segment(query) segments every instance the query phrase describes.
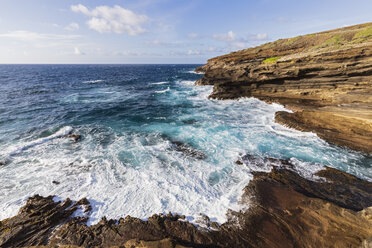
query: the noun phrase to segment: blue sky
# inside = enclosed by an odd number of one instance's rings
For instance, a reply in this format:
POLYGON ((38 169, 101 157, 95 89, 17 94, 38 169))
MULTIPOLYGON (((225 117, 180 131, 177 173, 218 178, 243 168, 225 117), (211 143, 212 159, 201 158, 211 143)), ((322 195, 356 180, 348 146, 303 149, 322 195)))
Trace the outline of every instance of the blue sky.
POLYGON ((209 58, 233 51, 258 45, 270 41, 350 25, 372 21, 372 0, 224 0, 130 0, 80 1, 64 0, 0 0, 0 63, 204 63, 209 58))

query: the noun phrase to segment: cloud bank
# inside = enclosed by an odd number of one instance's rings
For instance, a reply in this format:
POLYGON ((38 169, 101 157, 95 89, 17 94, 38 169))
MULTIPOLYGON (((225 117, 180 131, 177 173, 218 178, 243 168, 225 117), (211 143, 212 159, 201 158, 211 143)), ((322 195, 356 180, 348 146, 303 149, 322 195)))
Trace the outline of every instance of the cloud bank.
POLYGON ((148 17, 145 15, 140 15, 136 14, 130 10, 121 7, 117 5, 113 7, 105 6, 99 6, 91 10, 90 10, 85 6, 81 4, 76 5, 72 5, 71 8, 72 12, 81 13, 91 18, 87 22, 88 27, 101 33, 112 33, 112 32, 120 34, 122 33, 126 33, 133 36, 141 34, 147 31, 141 26, 148 21, 148 17))

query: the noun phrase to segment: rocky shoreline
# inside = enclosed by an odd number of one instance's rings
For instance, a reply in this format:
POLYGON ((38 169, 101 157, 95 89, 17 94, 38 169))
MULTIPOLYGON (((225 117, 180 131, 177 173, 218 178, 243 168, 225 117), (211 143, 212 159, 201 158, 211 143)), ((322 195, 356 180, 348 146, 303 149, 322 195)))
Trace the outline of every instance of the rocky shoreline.
MULTIPOLYGON (((277 248, 318 247, 372 247, 372 183, 335 169, 326 167, 314 173, 303 173, 291 161, 245 155, 236 162, 236 166, 255 166, 256 170, 252 172, 253 178, 243 190, 240 202, 242 211, 227 211, 227 222, 220 224, 211 221, 206 215, 197 225, 188 222, 183 215, 166 214, 156 214, 144 220, 128 216, 117 220, 102 219, 99 223, 88 227, 87 223, 92 207, 88 199, 56 201, 53 195, 45 197, 37 195, 30 197, 16 216, 0 221, 0 247, 115 247, 134 248, 231 247, 273 247, 277 248)), ((211 99, 236 99, 242 97, 255 97, 270 103, 279 102, 295 112, 276 112, 276 122, 304 131, 312 131, 331 143, 366 152, 372 152, 372 23, 360 25, 304 36, 281 40, 211 59, 196 71, 205 73, 197 85, 214 85, 211 99)), ((205 159, 204 154, 181 142, 172 141, 173 148, 197 159, 205 159)), ((64 136, 78 142, 81 136, 71 134, 64 136)))
POLYGON ((372 184, 349 174, 327 167, 319 171, 310 178, 304 178, 290 161, 267 158, 263 159, 248 155, 242 158, 238 166, 248 166, 252 163, 265 168, 269 163, 273 169, 269 172, 254 172, 254 179, 244 188, 241 203, 250 207, 239 212, 231 211, 227 213, 228 221, 221 225, 210 221, 206 215, 198 227, 186 221, 183 216, 170 214, 150 216, 146 221, 128 216, 117 220, 102 219, 98 224, 87 226, 86 221, 92 208, 86 198, 76 202, 67 199, 62 202, 53 202, 53 196, 44 197, 37 195, 29 198, 25 206, 20 209, 18 215, 0 222, 0 247, 127 247, 162 247, 166 248, 183 247, 369 247, 372 243, 372 194, 372 184), (76 212, 85 213, 86 217, 76 216, 76 212))
POLYGON ((209 98, 218 99, 236 99, 242 97, 255 97, 270 103, 275 102, 280 103, 295 113, 281 112, 276 113, 276 121, 284 125, 303 131, 311 131, 317 133, 319 137, 331 143, 372 154, 372 23, 358 25, 324 32, 275 41, 256 47, 236 52, 210 59, 207 64, 197 69, 198 72, 204 72, 204 76, 195 84, 202 85, 213 85, 213 91, 209 98))

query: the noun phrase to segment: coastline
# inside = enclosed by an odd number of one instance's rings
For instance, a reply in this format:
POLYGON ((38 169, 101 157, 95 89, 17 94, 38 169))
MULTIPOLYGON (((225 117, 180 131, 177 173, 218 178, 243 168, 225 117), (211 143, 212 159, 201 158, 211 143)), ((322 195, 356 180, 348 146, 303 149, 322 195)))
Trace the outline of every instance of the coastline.
POLYGON ((303 131, 310 131, 315 133, 321 138, 332 144, 348 147, 352 149, 372 154, 372 35, 360 36, 372 28, 372 23, 358 25, 324 32, 275 41, 253 48, 247 49, 210 59, 206 65, 200 67, 195 71, 204 72, 204 77, 195 83, 199 85, 213 85, 213 91, 209 98, 218 99, 236 99, 242 97, 254 97, 269 103, 276 102, 295 112, 291 113, 281 111, 276 114, 276 121, 283 125, 303 131))
MULTIPOLYGON (((207 215, 197 226, 185 220, 184 216, 171 214, 155 214, 146 221, 129 216, 115 220, 102 219, 99 223, 90 226, 86 225, 92 206, 87 198, 74 202, 69 199, 59 202, 54 202, 54 196, 45 197, 37 195, 30 197, 25 205, 16 216, 0 221, 0 247, 30 246, 45 247, 160 247, 168 248, 197 247, 369 247, 372 243, 372 183, 336 169, 327 167, 307 177, 301 174, 290 160, 283 160, 272 158, 259 158, 252 155, 245 155, 236 161, 236 165, 249 167, 252 163, 263 168, 272 167, 270 172, 252 172, 253 178, 244 189, 240 204, 246 206, 242 211, 227 211, 228 220, 222 224, 211 221, 207 215)), ((280 55, 273 53, 277 44, 269 47, 269 51, 248 50, 246 59, 243 51, 213 59, 196 71, 205 73, 203 78, 196 83, 200 85, 213 84, 214 88, 211 98, 220 99, 235 99, 241 97, 255 97, 269 103, 277 102, 296 112, 277 112, 275 118, 278 123, 303 131, 312 131, 328 142, 371 154, 372 145, 371 104, 371 44, 364 41, 360 44, 343 44, 335 49, 334 44, 320 49, 327 49, 310 54, 297 50, 296 61, 292 63, 293 56, 278 48, 280 55), (265 56, 251 58, 252 51, 258 54, 262 52, 265 56), (267 63, 262 62, 271 58, 276 58, 267 63), (247 65, 250 71, 245 70, 247 65)), ((342 29, 342 33, 352 37, 371 23, 342 29)), ((323 40, 315 42, 324 42, 334 37, 332 32, 341 32, 337 30, 318 34, 323 40)), ((190 151, 191 150, 175 140, 175 149, 190 151)), ((195 151, 190 152, 197 157, 204 157, 195 151)), ((299 38, 289 45, 295 45, 303 38, 299 38)), ((317 33, 306 38, 318 37, 317 33)))

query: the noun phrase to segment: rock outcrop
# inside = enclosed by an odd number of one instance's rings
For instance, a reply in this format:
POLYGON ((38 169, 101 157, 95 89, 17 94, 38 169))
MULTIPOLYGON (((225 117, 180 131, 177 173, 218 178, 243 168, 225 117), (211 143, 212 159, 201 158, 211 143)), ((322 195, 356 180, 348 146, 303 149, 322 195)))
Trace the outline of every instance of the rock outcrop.
POLYGON ((201 85, 214 85, 210 98, 219 99, 234 99, 242 97, 255 97, 270 103, 276 102, 284 105, 296 113, 278 112, 275 119, 280 123, 296 129, 315 132, 322 138, 332 143, 345 146, 372 154, 372 22, 354 26, 272 42, 253 48, 247 49, 210 59, 205 66, 199 67, 196 71, 206 73, 196 84, 201 85))
POLYGON ((127 248, 144 247, 171 248, 194 247, 351 247, 369 247, 372 243, 372 183, 364 181, 346 173, 327 167, 309 178, 302 177, 291 161, 271 159, 261 160, 251 156, 245 156, 237 166, 250 166, 251 162, 258 166, 272 163, 272 172, 254 172, 254 178, 243 191, 241 203, 250 207, 239 212, 228 211, 228 221, 221 225, 211 221, 205 216, 198 227, 186 221, 184 216, 170 214, 166 215, 153 215, 146 221, 127 216, 118 220, 108 220, 104 218, 96 225, 86 226, 87 217, 76 217, 76 211, 89 213, 91 209, 89 202, 85 199, 74 203, 68 199, 62 202, 54 202, 52 197, 32 196, 15 217, 0 222, 0 247, 38 246, 43 247, 123 247, 127 248))
POLYGON ((69 134, 62 137, 65 138, 69 138, 73 140, 74 142, 78 142, 81 138, 81 135, 75 134, 69 134))

